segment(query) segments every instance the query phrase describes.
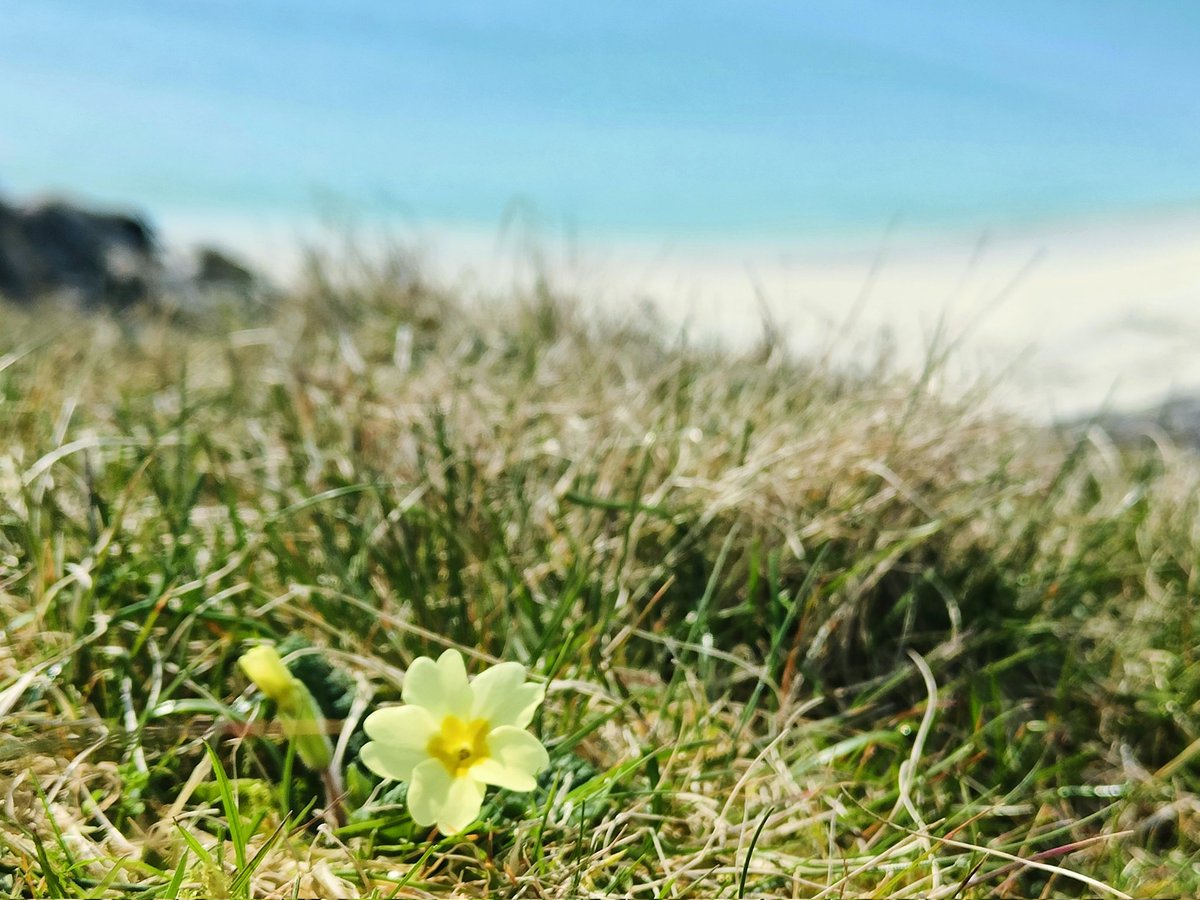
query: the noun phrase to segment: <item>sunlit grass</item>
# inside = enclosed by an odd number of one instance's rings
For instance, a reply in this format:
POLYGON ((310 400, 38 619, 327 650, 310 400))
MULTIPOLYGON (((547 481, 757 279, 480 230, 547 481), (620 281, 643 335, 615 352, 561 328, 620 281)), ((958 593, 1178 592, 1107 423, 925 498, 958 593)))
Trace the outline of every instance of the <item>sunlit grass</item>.
POLYGON ((308 287, 267 310, 118 322, 45 309, 0 312, 0 895, 421 896, 446 890, 512 896, 1145 896, 1199 892, 1197 805, 1200 671, 1195 659, 1198 464, 1182 452, 1119 452, 1098 433, 1059 436, 986 413, 977 401, 947 404, 875 359, 860 372, 835 372, 792 358, 772 335, 744 354, 682 343, 654 320, 590 318, 546 288, 489 305, 465 305, 404 271, 364 268, 348 280, 314 271, 308 287), (355 766, 363 719, 377 704, 396 702, 406 665, 457 646, 474 672, 498 660, 518 660, 548 689, 532 729, 550 749, 551 765, 531 794, 488 793, 479 825, 448 839, 411 825, 400 790, 355 766), (276 641, 337 726, 335 759, 346 772, 350 821, 337 829, 322 813, 326 790, 269 730, 270 712, 235 665, 240 653, 262 639, 276 641))

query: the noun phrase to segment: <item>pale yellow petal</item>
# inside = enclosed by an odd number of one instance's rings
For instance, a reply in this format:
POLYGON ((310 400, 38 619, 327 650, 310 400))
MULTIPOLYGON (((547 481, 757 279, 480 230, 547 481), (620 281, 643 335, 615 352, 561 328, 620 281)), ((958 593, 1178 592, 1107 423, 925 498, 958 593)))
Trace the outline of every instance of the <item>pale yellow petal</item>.
POLYGON ((438 728, 436 722, 425 707, 414 705, 381 708, 367 716, 364 722, 364 730, 371 739, 391 746, 402 748, 425 749, 438 728))
POLYGON ((402 696, 406 703, 423 707, 438 721, 450 714, 465 719, 470 713, 470 695, 464 663, 458 651, 446 650, 436 662, 428 657, 420 657, 414 660, 405 674, 402 696))
POLYGON ((407 795, 407 805, 414 822, 421 827, 431 826, 438 822, 441 813, 446 804, 453 779, 442 764, 437 759, 428 759, 414 767, 407 795))
POLYGON ((415 767, 429 759, 428 753, 423 749, 393 746, 376 741, 370 741, 363 746, 360 752, 360 758, 369 770, 382 777, 400 781, 411 781, 415 767))
POLYGON ((429 711, 438 719, 445 714, 445 696, 442 686, 441 673, 435 662, 427 657, 419 657, 414 660, 405 673, 402 689, 402 698, 406 704, 423 707, 429 711))
POLYGON ((525 683, 526 669, 518 663, 510 662, 496 665, 484 671, 471 682, 473 698, 472 719, 486 718, 492 728, 502 726, 527 727, 544 696, 544 689, 539 685, 525 683))
POLYGON ((471 715, 472 695, 468 683, 465 664, 458 650, 448 649, 442 653, 437 662, 446 709, 449 714, 465 719, 471 715))
POLYGON ((514 791, 532 791, 536 786, 536 779, 526 771, 508 766, 495 758, 488 758, 481 761, 470 768, 469 775, 480 782, 514 791))
POLYGON ((548 753, 541 743, 529 732, 510 726, 502 726, 490 732, 487 737, 489 756, 505 769, 534 776, 548 767, 549 763, 548 753))
POLYGON ((438 829, 445 835, 453 835, 465 829, 477 819, 483 802, 485 787, 471 777, 461 777, 453 779, 448 792, 446 801, 437 818, 438 829))

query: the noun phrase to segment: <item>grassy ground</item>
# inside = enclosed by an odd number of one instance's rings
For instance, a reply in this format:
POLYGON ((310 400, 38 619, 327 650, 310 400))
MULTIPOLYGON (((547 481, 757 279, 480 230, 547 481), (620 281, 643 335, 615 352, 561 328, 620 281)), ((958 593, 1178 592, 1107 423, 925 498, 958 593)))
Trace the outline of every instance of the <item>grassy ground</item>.
POLYGON ((681 343, 652 320, 591 320, 545 290, 470 309, 399 270, 365 273, 335 287, 322 275, 272 310, 188 320, 82 318, 49 309, 0 311, 0 896, 425 896, 453 889, 467 895, 697 897, 980 897, 1168 895, 1200 893, 1200 670, 1195 657, 1198 463, 1170 449, 1120 453, 1098 435, 1073 440, 933 399, 926 385, 878 367, 850 374, 790 358, 772 339, 742 355, 681 343), (407 663, 458 646, 476 669, 494 659, 522 661, 549 689, 533 728, 550 748, 552 765, 535 794, 491 793, 479 825, 444 840, 411 825, 396 787, 377 783, 353 763, 365 712, 396 699, 407 663), (280 642, 337 722, 353 812, 340 829, 322 819, 323 787, 266 727, 271 711, 234 665, 243 649, 264 638, 280 642))

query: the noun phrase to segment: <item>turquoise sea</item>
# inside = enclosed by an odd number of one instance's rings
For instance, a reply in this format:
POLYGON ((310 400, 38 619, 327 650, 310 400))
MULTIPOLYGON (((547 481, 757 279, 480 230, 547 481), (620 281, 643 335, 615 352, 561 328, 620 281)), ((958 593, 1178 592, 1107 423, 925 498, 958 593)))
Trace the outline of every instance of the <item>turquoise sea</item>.
POLYGON ((877 231, 892 220, 939 227, 1200 207, 1200 4, 1190 0, 1008 0, 1004 2, 706 2, 488 2, 379 0, 3 0, 0 11, 0 194, 20 196, 54 190, 153 209, 219 215, 309 215, 331 198, 408 221, 487 227, 522 209, 552 227, 599 235, 753 236, 877 231))

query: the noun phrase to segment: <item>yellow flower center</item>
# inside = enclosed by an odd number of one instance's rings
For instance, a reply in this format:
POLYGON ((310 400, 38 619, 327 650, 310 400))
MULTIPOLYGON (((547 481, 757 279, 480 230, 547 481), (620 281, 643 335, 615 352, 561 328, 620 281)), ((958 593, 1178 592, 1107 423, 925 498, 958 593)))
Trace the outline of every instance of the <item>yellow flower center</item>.
POLYGON ((486 739, 488 722, 485 718, 466 722, 453 715, 448 715, 443 719, 440 731, 430 739, 427 750, 430 755, 440 761, 452 777, 461 777, 476 763, 489 757, 489 751, 486 739))

